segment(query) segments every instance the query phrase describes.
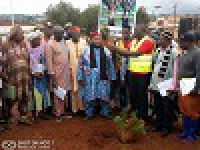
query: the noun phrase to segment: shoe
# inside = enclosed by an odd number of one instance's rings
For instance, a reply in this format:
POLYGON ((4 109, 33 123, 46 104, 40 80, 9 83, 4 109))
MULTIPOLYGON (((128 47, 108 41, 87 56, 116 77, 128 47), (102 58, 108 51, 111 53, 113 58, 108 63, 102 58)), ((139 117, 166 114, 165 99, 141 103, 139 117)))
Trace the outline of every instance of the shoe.
POLYGON ((162 129, 161 134, 163 138, 168 136, 170 133, 171 135, 171 131, 166 129, 162 129))
POLYGON ((48 115, 44 114, 38 117, 41 119, 44 120, 49 120, 50 118, 48 115))
POLYGON ((188 134, 184 131, 181 132, 181 133, 177 135, 177 138, 183 140, 187 138, 188 136, 188 134))
POLYGON ((184 115, 183 120, 183 130, 178 136, 178 138, 182 140, 187 138, 187 137, 189 133, 190 117, 189 119, 189 117, 185 117, 184 115))
POLYGON ((27 126, 31 126, 33 123, 31 119, 25 118, 21 118, 18 122, 18 124, 26 125, 27 126))
POLYGON ((154 127, 150 130, 153 132, 161 132, 162 129, 158 127, 154 127))
POLYGON ((4 120, 0 120, 0 124, 6 124, 6 121, 4 120))
POLYGON ((4 127, 0 127, 0 133, 2 133, 6 130, 5 129, 4 127))
POLYGON ((92 116, 87 116, 83 119, 85 120, 89 120, 92 119, 92 116))
POLYGON ((186 139, 187 142, 193 142, 197 140, 197 138, 194 134, 193 136, 188 136, 186 139))
POLYGON ((200 137, 200 130, 198 130, 197 133, 197 137, 200 137))
POLYGON ((112 120, 112 116, 108 115, 109 116, 103 116, 101 117, 105 118, 109 120, 112 120))
POLYGON ((195 141, 197 138, 196 133, 198 125, 198 120, 194 120, 190 119, 190 126, 188 136, 186 139, 186 141, 191 142, 195 141))
POLYGON ((62 122, 63 118, 62 120, 62 116, 57 116, 56 121, 57 122, 62 122))
POLYGON ((79 110, 77 114, 77 115, 81 117, 85 117, 85 113, 86 112, 79 110))

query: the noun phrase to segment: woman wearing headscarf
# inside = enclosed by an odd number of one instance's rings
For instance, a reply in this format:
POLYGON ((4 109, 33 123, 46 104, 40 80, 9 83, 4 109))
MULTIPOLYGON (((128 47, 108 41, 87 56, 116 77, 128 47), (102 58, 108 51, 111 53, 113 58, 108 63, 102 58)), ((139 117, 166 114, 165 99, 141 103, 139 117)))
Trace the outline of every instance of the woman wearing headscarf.
POLYGON ((47 75, 46 60, 45 56, 44 47, 41 43, 41 33, 38 31, 30 33, 29 38, 30 46, 29 51, 30 61, 30 65, 32 76, 31 91, 33 96, 32 99, 31 110, 33 111, 34 109, 36 113, 35 118, 38 114, 42 119, 48 119, 48 117, 46 113, 46 109, 50 106, 50 101, 48 89, 47 80, 47 75))

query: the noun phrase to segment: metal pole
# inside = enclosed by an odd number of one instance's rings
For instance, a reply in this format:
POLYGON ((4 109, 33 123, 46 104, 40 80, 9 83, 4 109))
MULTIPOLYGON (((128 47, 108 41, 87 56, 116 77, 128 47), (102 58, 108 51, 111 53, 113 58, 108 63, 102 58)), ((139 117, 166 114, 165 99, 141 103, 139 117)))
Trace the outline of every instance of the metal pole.
MULTIPOLYGON (((158 19, 157 21, 158 17, 158 15, 159 14, 155 13, 155 17, 156 21, 155 20, 156 24, 156 30, 158 30, 158 19)), ((162 6, 154 6, 155 10, 159 10, 157 9, 162 8, 162 6)))
POLYGON ((176 32, 176 26, 177 28, 176 23, 176 22, 177 8, 177 3, 175 3, 173 7, 174 7, 174 37, 176 32))
POLYGON ((14 15, 13 2, 14 1, 10 0, 10 7, 12 15, 12 27, 14 27, 15 21, 14 23, 15 20, 14 15))

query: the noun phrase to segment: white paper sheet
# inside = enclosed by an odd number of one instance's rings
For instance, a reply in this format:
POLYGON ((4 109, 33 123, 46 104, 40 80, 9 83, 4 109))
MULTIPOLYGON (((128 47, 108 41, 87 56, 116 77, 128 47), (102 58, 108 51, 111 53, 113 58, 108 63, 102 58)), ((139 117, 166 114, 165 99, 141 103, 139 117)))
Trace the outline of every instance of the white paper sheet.
POLYGON ((62 88, 58 86, 57 88, 54 88, 54 92, 56 96, 60 98, 62 100, 64 100, 65 96, 67 92, 67 91, 62 88))
POLYGON ((157 86, 161 95, 163 96, 167 96, 167 92, 171 87, 172 89, 172 85, 173 81, 171 77, 170 79, 164 81, 157 84, 157 86))
POLYGON ((190 93, 194 88, 196 85, 196 78, 182 78, 184 79, 180 80, 180 86, 181 94, 184 96, 190 94, 190 93))
POLYGON ((38 64, 33 67, 33 71, 34 73, 38 73, 43 72, 45 67, 44 66, 43 64, 38 64))

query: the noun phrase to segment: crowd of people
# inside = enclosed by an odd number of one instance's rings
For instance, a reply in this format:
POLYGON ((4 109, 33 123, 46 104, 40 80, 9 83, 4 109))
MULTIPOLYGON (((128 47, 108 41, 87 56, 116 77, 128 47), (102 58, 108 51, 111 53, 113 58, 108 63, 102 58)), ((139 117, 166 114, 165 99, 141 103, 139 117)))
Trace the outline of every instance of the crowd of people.
POLYGON ((115 39, 107 35, 103 35, 97 32, 92 32, 88 38, 83 38, 80 28, 76 26, 68 27, 66 30, 58 26, 54 27, 49 25, 44 26, 41 30, 36 30, 30 33, 26 39, 23 32, 18 24, 11 29, 6 41, 0 43, 1 57, 1 70, 0 74, 2 83, 1 90, 1 110, 0 114, 1 122, 0 128, 1 132, 9 128, 10 124, 15 123, 26 125, 31 125, 38 122, 41 119, 47 120, 54 116, 57 122, 61 122, 64 119, 82 116, 86 120, 93 119, 98 103, 100 107, 100 115, 107 119, 112 119, 112 111, 115 107, 121 110, 127 108, 131 111, 135 111, 138 117, 154 127, 150 131, 157 132, 161 132, 162 136, 164 137, 172 133, 173 125, 177 118, 182 117, 182 130, 178 137, 188 141, 193 141, 197 139, 197 134, 199 130, 200 98, 200 34, 198 31, 185 33, 179 40, 175 40, 173 34, 168 31, 161 31, 157 33, 157 37, 152 37, 146 26, 142 25, 135 27, 133 35, 129 26, 122 27, 122 38, 115 39), (191 93, 184 96, 180 94, 180 81, 184 78, 196 78, 196 85, 191 93), (172 77, 173 83, 166 96, 162 96, 158 88, 158 84, 172 77), (152 116, 155 116, 155 120, 151 123, 152 116))

